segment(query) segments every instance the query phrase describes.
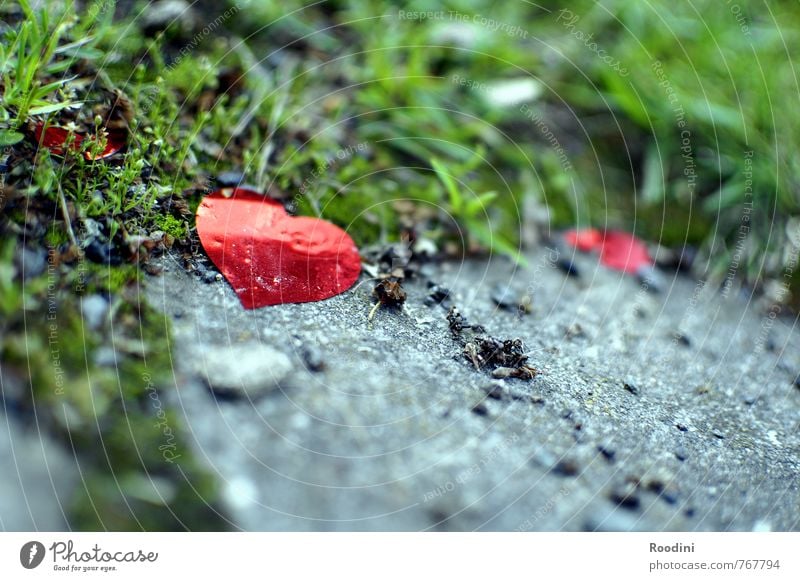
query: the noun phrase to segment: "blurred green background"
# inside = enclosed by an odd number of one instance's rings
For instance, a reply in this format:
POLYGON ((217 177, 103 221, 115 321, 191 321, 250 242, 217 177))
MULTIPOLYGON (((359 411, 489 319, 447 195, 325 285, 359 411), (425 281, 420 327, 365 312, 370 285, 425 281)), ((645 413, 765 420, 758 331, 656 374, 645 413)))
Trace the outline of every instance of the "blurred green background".
MULTIPOLYGON (((725 274, 735 257, 739 275, 751 281, 783 271, 787 218, 798 215, 797 107, 800 87, 793 57, 799 52, 800 4, 793 2, 659 1, 655 2, 609 1, 599 2, 411 2, 326 2, 305 9, 302 2, 251 3, 242 22, 233 22, 257 54, 292 63, 293 83, 290 100, 284 110, 287 125, 307 126, 324 152, 343 138, 370 144, 371 158, 348 166, 331 184, 315 184, 312 194, 330 217, 347 221, 355 208, 331 200, 343 182, 363 209, 392 196, 413 196, 439 204, 442 188, 421 168, 412 173, 396 169, 400 165, 430 169, 430 159, 437 159, 461 181, 467 197, 494 190, 498 195, 487 208, 496 237, 512 246, 517 242, 524 198, 532 195, 548 205, 554 227, 576 224, 625 228, 668 247, 697 246, 710 261, 707 276, 725 274)), ((284 185, 297 180, 292 151, 287 151, 276 175, 284 185)))

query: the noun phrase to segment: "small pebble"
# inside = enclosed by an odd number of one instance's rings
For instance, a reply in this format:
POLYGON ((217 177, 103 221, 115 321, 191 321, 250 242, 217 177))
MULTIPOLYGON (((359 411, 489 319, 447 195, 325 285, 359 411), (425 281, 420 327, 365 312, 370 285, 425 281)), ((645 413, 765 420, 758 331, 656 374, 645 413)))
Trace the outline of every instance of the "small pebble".
POLYGON ((215 180, 217 185, 224 188, 231 187, 237 187, 245 180, 245 175, 239 171, 226 171, 217 175, 215 180))
POLYGON ((474 406, 471 411, 479 416, 484 417, 488 415, 489 411, 485 403, 481 401, 474 406))
POLYGON ((288 356, 272 347, 258 343, 249 343, 230 346, 208 346, 194 358, 193 365, 196 373, 201 377, 205 378, 211 390, 219 396, 255 398, 277 388, 292 372, 293 366, 288 356))
POLYGON ((673 505, 677 504, 678 500, 678 492, 671 487, 666 487, 658 494, 659 498, 667 504, 669 505, 673 505))
POLYGON ((647 266, 639 269, 636 274, 640 284, 646 291, 655 294, 661 294, 665 285, 663 280, 659 273, 651 266, 647 266))
POLYGON ((141 28, 148 36, 155 36, 156 34, 169 28, 173 28, 183 34, 187 34, 191 30, 195 23, 195 14, 189 3, 184 0, 160 0, 156 2, 150 3, 141 20, 141 28))
POLYGON ((557 457, 546 449, 540 448, 533 453, 530 459, 531 463, 545 469, 550 470, 554 468, 557 465, 559 461, 557 457))
POLYGON ((506 378, 510 377, 515 371, 515 369, 508 367, 496 367, 492 372, 492 376, 499 379, 506 378))
POLYGON ((640 501, 636 493, 636 484, 629 482, 627 482, 622 485, 613 488, 609 495, 609 499, 616 504, 630 510, 637 510, 640 505, 640 501))
POLYGON ((579 467, 576 461, 569 459, 560 459, 553 467, 551 471, 555 474, 562 476, 569 477, 577 475, 579 471, 579 467))
POLYGON ((429 289, 429 293, 424 302, 427 306, 440 305, 445 306, 449 302, 451 293, 449 289, 440 285, 432 284, 429 289))
POLYGON ((103 325, 109 306, 108 300, 105 297, 95 294, 81 299, 81 309, 84 320, 90 329, 97 330, 103 325))
POLYGON ((120 265, 122 260, 109 243, 102 243, 98 238, 93 238, 84 249, 85 255, 89 260, 95 263, 116 266, 120 265))
POLYGON ((256 504, 258 497, 258 489, 251 479, 243 476, 237 476, 226 481, 222 489, 222 499, 226 502, 233 508, 239 510, 246 510, 250 509, 256 504))
POLYGON ((313 372, 318 372, 323 370, 325 366, 323 355, 320 349, 313 345, 308 345, 303 348, 302 354, 303 360, 308 369, 313 372))
POLYGON ((525 315, 529 314, 533 312, 533 299, 531 295, 526 293, 522 296, 520 300, 517 309, 519 315, 525 315))
POLYGON ((502 400, 506 394, 506 390, 504 384, 503 386, 501 382, 497 382, 483 388, 487 396, 488 397, 497 400, 502 400))
POLYGON ((217 277, 218 273, 210 269, 206 269, 205 271, 201 273, 201 279, 204 283, 209 284, 216 282, 218 279, 217 277))
POLYGON ((691 339, 685 334, 681 332, 676 332, 673 336, 674 339, 683 346, 690 347, 692 343, 691 339))
POLYGON ((576 265, 572 261, 567 258, 559 258, 554 262, 555 266, 565 274, 572 277, 580 278, 580 273, 576 265))
POLYGON ((592 512, 583 525, 583 530, 587 532, 628 532, 636 530, 642 525, 637 518, 629 513, 616 509, 610 510, 600 509, 592 512))
POLYGON ((516 311, 519 307, 519 302, 515 294, 508 285, 499 284, 492 288, 491 295, 490 295, 493 302, 500 308, 506 310, 511 310, 516 311))
POLYGON ((623 382, 624 389, 634 395, 638 396, 640 393, 638 386, 631 380, 627 380, 623 382))
POLYGON ((615 459, 616 452, 614 449, 606 445, 601 445, 597 448, 600 453, 607 461, 611 462, 615 459))
MULTIPOLYGON (((47 266, 48 259, 47 254, 44 250, 38 249, 34 250, 24 246, 16 251, 14 261, 18 269, 23 274, 23 280, 26 281, 43 273, 47 266)), ((1 192, 3 187, 0 187, 1 192)))
POLYGON ((101 367, 115 368, 118 364, 118 357, 116 352, 112 347, 102 346, 97 349, 94 353, 94 364, 101 367))
POLYGON ((585 337, 586 333, 580 323, 574 321, 566 330, 566 337, 569 339, 580 337, 585 337))
POLYGON ((686 448, 682 446, 678 446, 674 451, 674 454, 677 459, 682 462, 686 460, 688 457, 688 452, 686 448))

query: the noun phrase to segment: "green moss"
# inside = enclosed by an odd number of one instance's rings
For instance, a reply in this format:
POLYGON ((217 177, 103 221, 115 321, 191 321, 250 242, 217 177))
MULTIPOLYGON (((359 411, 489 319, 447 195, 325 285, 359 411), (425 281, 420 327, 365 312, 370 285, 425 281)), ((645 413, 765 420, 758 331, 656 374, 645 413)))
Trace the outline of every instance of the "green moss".
POLYGON ((69 445, 69 452, 77 454, 86 486, 77 486, 70 506, 66 507, 70 526, 78 530, 223 530, 227 527, 216 506, 218 492, 213 478, 194 455, 184 431, 183 421, 167 404, 169 390, 174 389, 169 340, 171 332, 167 319, 140 301, 137 291, 138 269, 132 265, 104 268, 84 262, 56 267, 51 276, 44 275, 22 283, 6 271, 11 266, 8 241, 0 247, 0 299, 24 304, 27 308, 13 310, 0 322, 0 354, 5 374, 13 375, 29 385, 22 400, 14 402, 22 413, 35 413, 38 425, 69 445), (101 289, 112 294, 111 318, 100 329, 88 329, 81 315, 81 297, 74 291, 79 283, 92 293, 101 289), (113 359, 101 353, 113 345, 113 359))
POLYGON ((187 226, 186 222, 169 214, 158 214, 154 216, 153 221, 158 228, 176 239, 183 239, 187 234, 187 226))

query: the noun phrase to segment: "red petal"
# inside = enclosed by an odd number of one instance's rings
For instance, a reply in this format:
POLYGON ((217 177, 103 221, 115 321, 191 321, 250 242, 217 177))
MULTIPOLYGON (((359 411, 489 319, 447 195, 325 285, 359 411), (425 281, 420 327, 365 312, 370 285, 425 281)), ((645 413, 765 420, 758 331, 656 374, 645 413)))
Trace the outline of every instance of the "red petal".
POLYGON ((314 218, 288 216, 281 204, 250 190, 237 188, 229 198, 218 191, 206 197, 197 209, 197 230, 204 249, 234 289, 245 308, 251 309, 269 305, 317 301, 342 293, 354 284, 361 270, 360 258, 357 248, 347 233, 331 223, 314 218))
MULTIPOLYGON (((44 124, 40 123, 34 127, 34 132, 37 143, 46 148, 54 155, 65 155, 65 145, 70 133, 67 129, 53 126, 44 129, 44 124)), ((108 134, 105 147, 102 151, 95 155, 89 150, 85 151, 83 155, 88 161, 103 159, 111 156, 121 150, 125 145, 126 140, 124 132, 113 131, 108 134)), ((80 151, 84 139, 84 135, 73 133, 74 139, 70 146, 71 151, 80 151)), ((95 140, 96 136, 91 136, 87 138, 90 142, 95 140)))
POLYGON ((601 263, 611 268, 632 274, 637 272, 643 266, 652 266, 652 260, 649 255, 646 245, 639 239, 630 233, 619 231, 607 231, 604 236, 600 258, 601 263))
MULTIPOLYGON (((34 127, 34 132, 37 143, 46 148, 52 153, 56 155, 63 155, 65 144, 71 132, 61 127, 47 127, 45 130, 43 124, 39 123, 34 127)), ((83 139, 83 136, 79 134, 74 134, 74 140, 71 145, 71 149, 79 149, 83 139)))
POLYGON ((564 237, 566 242, 584 252, 588 252, 599 248, 602 244, 602 234, 596 229, 590 228, 579 230, 570 230, 565 233, 564 237))
MULTIPOLYGON (((125 145, 125 135, 119 132, 111 132, 107 135, 106 144, 103 150, 93 156, 91 148, 93 144, 90 144, 90 148, 83 153, 86 160, 98 160, 107 158, 113 155, 122 149, 125 145)), ((88 139, 93 142, 95 140, 95 136, 90 136, 88 139)))

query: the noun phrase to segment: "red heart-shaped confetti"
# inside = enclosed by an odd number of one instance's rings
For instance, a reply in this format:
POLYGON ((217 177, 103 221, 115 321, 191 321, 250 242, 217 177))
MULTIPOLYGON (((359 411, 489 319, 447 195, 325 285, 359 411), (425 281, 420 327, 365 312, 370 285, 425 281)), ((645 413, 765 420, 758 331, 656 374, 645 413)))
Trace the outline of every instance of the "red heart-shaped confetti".
MULTIPOLYGON (((61 127, 50 126, 45 129, 44 124, 40 123, 35 126, 34 131, 36 141, 55 155, 61 156, 65 154, 66 143, 71 132, 61 127)), ((107 133, 105 146, 102 151, 93 154, 91 148, 84 152, 84 158, 90 161, 104 159, 113 155, 122 149, 125 145, 125 137, 121 132, 116 131, 107 133)), ((75 133, 70 147, 74 151, 80 151, 84 139, 88 139, 90 142, 95 140, 97 136, 91 135, 86 138, 83 134, 75 133)))
POLYGON ((204 198, 197 211, 197 229, 201 242, 209 257, 232 286, 245 308, 251 309, 269 305, 318 301, 344 292, 354 284, 361 270, 360 256, 357 248, 348 234, 336 226, 321 219, 289 216, 281 204, 251 190, 236 188, 229 197, 218 191, 204 198))
POLYGON ((601 232, 595 229, 584 229, 580 230, 568 230, 564 236, 566 242, 584 252, 598 250, 600 254, 600 262, 608 267, 631 274, 637 273, 644 267, 652 266, 652 261, 645 243, 630 233, 610 230, 605 232, 601 232))
POLYGON ((641 268, 652 266, 652 261, 645 243, 633 235, 623 231, 607 231, 604 235, 600 257, 601 263, 611 268, 631 274, 638 273, 641 268))
POLYGON ((602 235, 598 230, 591 228, 578 230, 568 230, 564 235, 565 240, 571 245, 584 252, 588 252, 597 248, 602 244, 602 235))

